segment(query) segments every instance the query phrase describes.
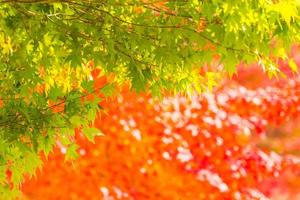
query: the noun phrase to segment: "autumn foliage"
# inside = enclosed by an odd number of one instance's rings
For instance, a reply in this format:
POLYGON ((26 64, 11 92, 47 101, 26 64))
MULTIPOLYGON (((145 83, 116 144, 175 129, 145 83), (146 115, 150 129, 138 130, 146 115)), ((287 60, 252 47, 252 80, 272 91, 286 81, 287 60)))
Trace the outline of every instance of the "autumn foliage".
POLYGON ((86 1, 2 0, 0 6, 0 190, 0 200, 19 199, 20 190, 24 190, 24 198, 36 199, 263 199, 280 193, 297 194, 299 165, 297 150, 298 143, 299 83, 298 71, 299 53, 295 50, 291 55, 287 52, 293 45, 300 42, 299 32, 300 0, 282 0, 236 1, 224 0, 204 1, 134 0, 126 1, 114 0, 106 1, 92 0, 86 1), (249 71, 246 66, 239 69, 238 65, 247 65, 258 62, 249 71), (223 77, 234 77, 233 81, 219 79, 223 77), (30 179, 35 173, 40 168, 36 179, 30 179), (281 80, 283 73, 288 79, 281 80), (192 96, 193 91, 200 95, 192 96))
MULTIPOLYGON (((172 199, 176 200, 211 199, 266 199, 274 194, 275 189, 292 187, 296 188, 297 184, 290 184, 283 178, 283 174, 300 174, 299 158, 292 154, 281 153, 271 148, 261 146, 261 141, 270 133, 270 127, 275 128, 299 117, 300 103, 300 79, 290 73, 289 79, 273 81, 263 77, 263 72, 258 68, 254 66, 239 71, 239 76, 230 81, 224 81, 219 88, 212 93, 207 93, 189 98, 180 96, 163 98, 161 102, 144 94, 136 94, 127 90, 122 91, 121 95, 102 103, 108 111, 100 113, 94 124, 102 130, 105 136, 96 137, 95 143, 88 142, 81 132, 77 131, 76 139, 80 145, 79 153, 80 157, 75 162, 64 162, 65 147, 58 143, 57 147, 45 162, 43 170, 38 173, 37 178, 26 182, 23 187, 24 194, 30 199, 154 199, 161 200, 172 199), (251 79, 254 72, 261 79, 246 81, 251 79)), ((108 80, 98 75, 99 72, 93 75, 96 79, 95 89, 108 80)), ((296 181, 296 177, 288 178, 290 182, 296 181)), ((284 192, 291 192, 285 188, 284 192)))

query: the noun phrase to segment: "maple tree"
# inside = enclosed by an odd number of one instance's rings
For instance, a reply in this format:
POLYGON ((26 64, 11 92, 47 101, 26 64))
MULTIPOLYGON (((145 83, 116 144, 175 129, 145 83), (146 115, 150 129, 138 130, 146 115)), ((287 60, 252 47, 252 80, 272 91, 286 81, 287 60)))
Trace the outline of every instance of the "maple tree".
POLYGON ((0 195, 7 195, 11 191, 16 194, 25 174, 33 175, 37 167, 41 165, 39 153, 43 152, 47 155, 52 149, 57 140, 67 147, 66 159, 75 158, 78 146, 74 138, 74 128, 81 127, 89 140, 100 132, 91 126, 97 114, 102 108, 98 103, 118 92, 118 88, 125 84, 135 91, 148 91, 155 96, 161 96, 165 90, 175 95, 179 92, 190 94, 196 91, 199 93, 215 86, 221 75, 233 75, 237 63, 249 63, 258 61, 267 74, 276 76, 281 74, 276 64, 279 58, 288 61, 289 67, 296 72, 295 61, 287 56, 286 50, 294 43, 299 41, 299 1, 293 0, 267 1, 268 0, 244 1, 199 1, 195 0, 183 1, 144 1, 132 0, 128 1, 110 0, 101 1, 43 0, 0 0, 0 172, 0 195), (112 81, 95 88, 95 80, 89 76, 100 68, 102 74, 106 74, 112 81), (218 67, 201 70, 206 66, 212 62, 218 63, 218 67), (90 95, 99 92, 104 94, 100 96, 90 95))
POLYGON ((122 91, 122 95, 108 102, 102 102, 103 106, 108 108, 108 113, 97 117, 94 125, 104 131, 105 136, 96 137, 94 144, 87 141, 81 131, 77 130, 76 140, 80 146, 78 150, 80 157, 73 163, 64 163, 65 146, 59 143, 53 154, 46 160, 43 170, 38 173, 37 178, 29 181, 22 187, 26 196, 31 199, 161 199, 268 199, 268 195, 272 195, 272 186, 262 189, 267 180, 277 179, 285 172, 300 173, 300 166, 299 157, 292 154, 280 154, 277 150, 259 147, 253 138, 265 136, 269 126, 280 126, 290 119, 299 117, 300 95, 300 81, 298 76, 290 76, 289 80, 274 81, 268 79, 257 66, 249 69, 240 71, 240 78, 225 82, 213 93, 208 93, 190 98, 182 96, 172 96, 164 97, 162 101, 158 101, 147 95, 138 95, 126 89, 122 91), (246 76, 252 77, 253 73, 261 75, 262 79, 249 82, 242 80, 249 80, 246 76))

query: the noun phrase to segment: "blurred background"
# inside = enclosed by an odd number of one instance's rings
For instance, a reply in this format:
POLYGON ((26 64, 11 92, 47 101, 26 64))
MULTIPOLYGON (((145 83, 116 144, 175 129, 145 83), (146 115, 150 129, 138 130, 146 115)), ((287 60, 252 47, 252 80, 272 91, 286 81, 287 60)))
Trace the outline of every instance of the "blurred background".
MULTIPOLYGON (((43 168, 37 172, 37 176, 26 180, 22 187, 25 199, 102 199, 106 200, 119 199, 191 200, 208 199, 256 199, 295 200, 300 199, 300 76, 291 71, 286 63, 279 61, 280 68, 285 73, 285 77, 271 78, 267 77, 260 67, 255 64, 248 66, 240 65, 237 73, 229 80, 222 80, 213 91, 190 97, 179 96, 166 96, 161 99, 152 98, 149 94, 137 94, 124 87, 119 95, 111 98, 100 105, 106 110, 99 113, 94 125, 103 131, 104 136, 95 137, 94 143, 86 140, 80 130, 76 130, 76 139, 80 146, 78 151, 79 157, 74 161, 64 161, 64 156, 66 149, 61 143, 57 142, 57 146, 45 161, 43 168)), ((300 67, 300 47, 294 46, 290 55, 300 67)), ((101 78, 96 84, 108 80, 101 78)))

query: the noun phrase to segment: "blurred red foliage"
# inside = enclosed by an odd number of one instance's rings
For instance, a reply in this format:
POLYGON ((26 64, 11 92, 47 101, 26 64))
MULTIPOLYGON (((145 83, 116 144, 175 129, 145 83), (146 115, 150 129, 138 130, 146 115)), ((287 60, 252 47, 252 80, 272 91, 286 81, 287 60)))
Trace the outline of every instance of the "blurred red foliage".
MULTIPOLYGON (((97 137, 94 144, 87 141, 81 132, 77 131, 76 139, 80 145, 78 152, 81 156, 74 163, 64 162, 65 147, 59 145, 45 162, 43 170, 38 172, 37 179, 28 180, 23 186, 24 195, 30 199, 124 199, 186 200, 213 199, 267 199, 282 192, 287 193, 299 193, 300 177, 300 158, 287 150, 298 151, 300 142, 299 135, 288 135, 287 139, 274 139, 270 142, 264 139, 277 131, 280 126, 285 125, 283 132, 290 132, 294 130, 295 124, 288 123, 300 117, 300 78, 289 71, 286 63, 280 61, 281 68, 288 74, 288 79, 269 80, 258 66, 254 65, 247 68, 240 68, 238 74, 230 81, 226 81, 212 93, 207 93, 189 98, 180 96, 163 98, 161 102, 144 94, 138 95, 126 89, 122 91, 120 96, 100 104, 107 109, 107 114, 100 113, 95 121, 95 126, 99 128, 104 132, 105 136, 97 137)), ((101 88, 109 79, 99 75, 100 71, 96 71, 92 74, 95 79, 95 88, 101 88)), ((299 66, 300 63, 299 48, 294 48, 291 54, 299 66)), ((92 96, 87 99, 92 100, 92 96)))

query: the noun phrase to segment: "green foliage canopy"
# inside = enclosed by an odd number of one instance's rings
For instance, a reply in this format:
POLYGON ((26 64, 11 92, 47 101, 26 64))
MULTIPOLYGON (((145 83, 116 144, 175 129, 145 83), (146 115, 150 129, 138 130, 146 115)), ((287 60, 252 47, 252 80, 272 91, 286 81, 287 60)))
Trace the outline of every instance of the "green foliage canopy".
MULTIPOLYGON (((299 12, 300 0, 178 0, 168 1, 146 0, 77 0, 0 0, 0 155, 0 196, 9 198, 16 194, 25 174, 33 175, 37 167, 41 165, 39 152, 49 153, 57 140, 68 149, 66 157, 75 158, 77 146, 74 142, 74 128, 81 126, 89 139, 93 141, 93 136, 99 134, 94 128, 89 128, 99 108, 100 98, 82 103, 81 98, 95 91, 87 63, 92 60, 105 74, 113 73, 116 77, 114 85, 130 82, 133 90, 140 91, 147 90, 158 96, 162 90, 177 92, 200 92, 214 86, 219 75, 226 73, 230 75, 236 72, 235 67, 239 62, 249 63, 258 61, 268 74, 276 76, 279 72, 274 60, 270 59, 269 55, 287 59, 286 52, 292 44, 299 41, 299 12), (211 62, 216 54, 221 67, 200 75, 199 70, 206 64, 211 62), (64 104, 64 109, 54 113, 52 109, 64 104), (11 180, 7 178, 8 169, 12 173, 11 180), (44 87, 39 93, 37 87, 44 87)), ((114 90, 110 87, 100 88, 108 96, 114 90)), ((295 69, 294 62, 290 61, 292 69, 295 69)))

